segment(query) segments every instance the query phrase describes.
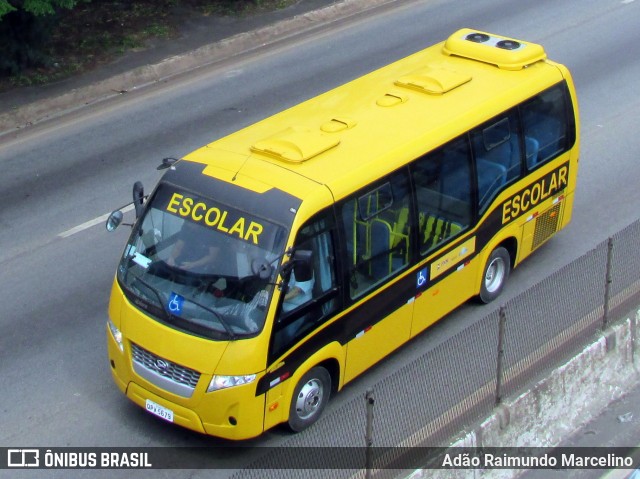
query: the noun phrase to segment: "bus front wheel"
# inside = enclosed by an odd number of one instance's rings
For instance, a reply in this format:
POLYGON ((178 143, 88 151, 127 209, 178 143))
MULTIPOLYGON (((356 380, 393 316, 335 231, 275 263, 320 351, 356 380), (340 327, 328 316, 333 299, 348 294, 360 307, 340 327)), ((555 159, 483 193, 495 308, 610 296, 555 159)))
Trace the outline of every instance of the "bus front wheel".
POLYGON ((488 259, 483 272, 482 281, 480 291, 478 298, 483 303, 489 303, 498 297, 501 293, 503 289, 510 272, 511 261, 508 251, 503 247, 497 247, 491 254, 488 259))
POLYGON ((321 415, 328 402, 331 390, 331 378, 328 372, 325 368, 319 366, 311 369, 301 378, 295 389, 290 406, 288 425, 291 430, 295 432, 301 431, 316 422, 321 415))

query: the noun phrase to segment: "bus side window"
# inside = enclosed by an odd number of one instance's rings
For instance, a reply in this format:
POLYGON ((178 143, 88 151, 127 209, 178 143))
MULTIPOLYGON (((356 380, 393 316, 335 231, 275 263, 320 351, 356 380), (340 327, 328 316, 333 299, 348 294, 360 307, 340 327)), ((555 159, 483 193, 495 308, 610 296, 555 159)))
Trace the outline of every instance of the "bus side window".
POLYGON ((417 160, 411 167, 411 172, 416 190, 417 204, 419 216, 419 254, 424 255, 464 230, 469 226, 471 219, 471 199, 472 195, 471 182, 470 156, 468 143, 466 137, 457 139, 417 160))
POLYGON ((503 187, 521 176, 521 153, 517 115, 515 111, 500 117, 470 132, 476 166, 479 203, 479 211, 483 213, 491 201, 503 187))
POLYGON ((382 183, 369 187, 341 204, 341 211, 347 255, 347 264, 350 287, 350 298, 356 298, 406 267, 409 261, 410 215, 410 192, 408 178, 405 173, 394 173, 382 183))
POLYGON ((555 86, 523 103, 520 107, 526 145, 526 163, 529 170, 533 169, 538 166, 557 156, 568 148, 567 119, 564 91, 562 86, 555 86))
POLYGON ((277 356, 329 318, 337 310, 339 298, 336 277, 333 238, 333 224, 330 215, 323 215, 318 219, 312 220, 301 229, 295 244, 295 249, 311 251, 311 259, 309 263, 295 265, 290 274, 284 279, 287 284, 275 322, 272 345, 272 354, 277 356))

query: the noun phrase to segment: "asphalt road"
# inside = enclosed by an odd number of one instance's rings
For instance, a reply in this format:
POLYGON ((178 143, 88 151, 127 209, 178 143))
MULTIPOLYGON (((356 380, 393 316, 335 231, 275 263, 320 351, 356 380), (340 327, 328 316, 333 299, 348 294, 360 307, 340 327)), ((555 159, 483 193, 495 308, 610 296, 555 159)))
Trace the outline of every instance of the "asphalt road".
MULTIPOLYGON (((141 179, 149 190, 159 177, 155 167, 162 157, 182 155, 225 134, 447 37, 452 31, 467 26, 542 43, 550 58, 567 64, 574 74, 580 101, 582 128, 582 154, 573 223, 513 273, 504 298, 511 298, 637 219, 640 208, 640 169, 637 165, 640 137, 636 132, 640 119, 640 37, 640 2, 631 0, 579 0, 523 2, 514 0, 397 1, 395 9, 376 10, 232 59, 58 119, 55 123, 23 132, 15 139, 3 139, 0 144, 0 365, 0 446, 214 446, 223 443, 161 422, 130 403, 112 383, 106 354, 105 325, 109 292, 116 265, 126 239, 126 227, 107 235, 99 218, 129 200, 132 182, 141 179)), ((466 306, 345 389, 330 406, 327 413, 352 398, 364 395, 366 388, 499 306, 495 304, 484 308, 466 306)), ((233 470, 210 471, 155 471, 147 477, 227 477, 233 470)), ((275 447, 290 436, 278 428, 249 444, 275 447)), ((85 477, 83 471, 24 471, 24 477, 85 477)), ((112 471, 95 471, 91 477, 119 477, 112 471)))

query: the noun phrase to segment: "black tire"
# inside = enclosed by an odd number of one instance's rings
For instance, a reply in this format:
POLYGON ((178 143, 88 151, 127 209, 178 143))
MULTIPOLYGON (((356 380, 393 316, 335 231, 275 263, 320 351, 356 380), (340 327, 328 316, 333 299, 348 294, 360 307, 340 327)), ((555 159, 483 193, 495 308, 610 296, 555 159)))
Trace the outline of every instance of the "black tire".
POLYGON ((318 366, 313 368, 304 375, 296 386, 291 402, 290 407, 288 425, 293 432, 300 432, 317 421, 321 415, 329 400, 331 389, 331 377, 326 369, 318 366))
POLYGON ((497 298, 501 293, 509 276, 511 268, 511 259, 507 250, 503 247, 497 247, 490 255, 484 268, 481 282, 480 293, 478 297, 479 301, 486 304, 491 302, 497 298))

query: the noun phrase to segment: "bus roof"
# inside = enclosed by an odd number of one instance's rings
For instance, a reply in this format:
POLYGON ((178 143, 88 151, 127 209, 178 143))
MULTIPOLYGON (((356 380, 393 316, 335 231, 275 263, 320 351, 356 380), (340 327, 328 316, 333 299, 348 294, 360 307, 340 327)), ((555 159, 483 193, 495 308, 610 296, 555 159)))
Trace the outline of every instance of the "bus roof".
POLYGON ((463 28, 454 33, 449 39, 347 83, 214 142, 187 156, 187 160, 209 164, 204 173, 229 181, 240 172, 247 180, 243 186, 256 190, 274 187, 302 199, 313 192, 312 186, 326 185, 338 199, 477 125, 515 104, 562 80, 563 74, 556 64, 547 60, 543 48, 539 45, 463 28))

